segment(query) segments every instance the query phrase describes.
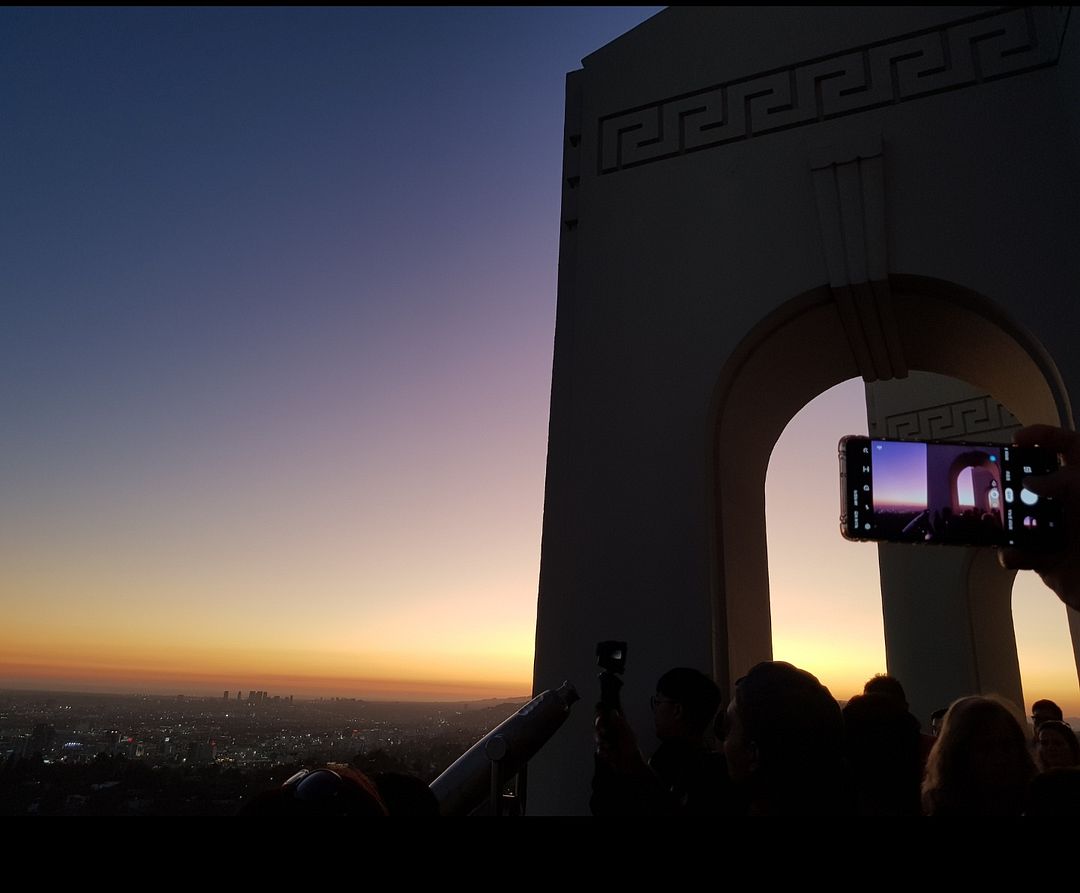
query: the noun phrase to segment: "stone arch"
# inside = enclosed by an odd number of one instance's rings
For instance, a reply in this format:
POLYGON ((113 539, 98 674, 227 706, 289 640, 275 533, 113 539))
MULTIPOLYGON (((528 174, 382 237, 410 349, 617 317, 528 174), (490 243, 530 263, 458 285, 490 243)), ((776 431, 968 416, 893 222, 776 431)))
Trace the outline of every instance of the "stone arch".
MULTIPOLYGON (((723 368, 715 389, 711 411, 713 438, 712 624, 715 676, 727 694, 734 680, 756 662, 772 658, 768 563, 765 533, 764 482, 772 449, 788 421, 809 401, 832 386, 861 374, 834 291, 824 284, 791 299, 764 318, 745 337, 723 368)), ((1006 404, 1023 424, 1042 423, 1072 426, 1072 414, 1062 378, 1044 347, 991 299, 952 283, 923 276, 891 275, 888 280, 904 368, 941 374, 967 381, 1006 404)), ((985 554, 971 549, 953 578, 975 616, 970 622, 976 690, 991 690, 985 669, 1003 663, 995 657, 1005 618, 1011 634, 1011 607, 973 605, 969 592, 993 572, 985 554)), ((911 648, 886 606, 886 642, 890 655, 911 648)), ((1001 678, 1019 680, 1014 643, 1001 678)), ((1011 593, 1011 576, 1004 590, 1011 593)))
POLYGON ((956 514, 969 505, 984 512, 996 511, 999 507, 994 491, 1002 490, 1001 472, 998 465, 991 461, 987 453, 980 451, 970 451, 956 457, 951 463, 945 479, 948 487, 948 503, 952 512, 956 514), (960 479, 963 472, 968 472, 967 478, 973 493, 973 500, 970 504, 962 502, 960 496, 960 479))

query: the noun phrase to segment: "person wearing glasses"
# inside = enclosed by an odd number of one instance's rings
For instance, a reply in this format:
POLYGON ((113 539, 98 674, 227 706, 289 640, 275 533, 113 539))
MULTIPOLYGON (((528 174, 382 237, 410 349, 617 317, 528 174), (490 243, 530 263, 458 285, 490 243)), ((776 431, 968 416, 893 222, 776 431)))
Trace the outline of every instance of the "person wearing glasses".
POLYGON ((1032 704, 1030 717, 1033 728, 1033 740, 1037 739, 1038 731, 1041 724, 1048 721, 1055 720, 1060 722, 1064 720, 1063 712, 1060 706, 1052 700, 1046 699, 1041 699, 1036 701, 1032 704))
POLYGON ((730 815, 738 812, 723 755, 709 740, 709 734, 721 703, 720 691, 711 678, 693 668, 675 668, 662 675, 650 700, 655 734, 660 744, 647 762, 642 755, 635 735, 621 713, 598 711, 596 722, 597 756, 605 771, 595 773, 590 804, 594 815, 730 815))

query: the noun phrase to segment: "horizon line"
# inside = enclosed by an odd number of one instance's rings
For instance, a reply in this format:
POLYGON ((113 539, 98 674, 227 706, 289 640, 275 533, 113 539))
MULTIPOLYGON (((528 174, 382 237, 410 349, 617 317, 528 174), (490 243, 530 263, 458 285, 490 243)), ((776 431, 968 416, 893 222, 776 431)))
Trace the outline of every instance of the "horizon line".
MULTIPOLYGON (((22 688, 0 685, 0 694, 55 695, 76 695, 85 696, 104 695, 120 697, 149 697, 172 698, 182 697, 223 703, 227 700, 221 696, 208 693, 197 694, 181 691, 124 690, 100 688, 83 689, 63 688, 22 688)), ((354 695, 314 695, 308 694, 268 695, 268 701, 279 697, 279 703, 293 697, 295 702, 312 702, 332 700, 350 700, 377 703, 474 703, 490 701, 532 700, 533 694, 524 693, 511 695, 497 695, 447 698, 443 697, 391 698, 354 695)), ((228 703, 248 704, 247 699, 229 698, 228 703)))

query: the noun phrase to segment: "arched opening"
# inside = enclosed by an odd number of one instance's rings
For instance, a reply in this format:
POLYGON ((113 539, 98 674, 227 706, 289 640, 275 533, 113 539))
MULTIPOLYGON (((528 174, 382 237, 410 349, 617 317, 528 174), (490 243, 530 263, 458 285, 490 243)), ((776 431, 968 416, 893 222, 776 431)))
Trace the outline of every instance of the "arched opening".
POLYGON ((1072 716, 1074 728, 1080 728, 1076 720, 1080 717, 1080 688, 1066 607, 1050 593, 1035 573, 1025 570, 1017 574, 1012 589, 1012 609, 1025 708, 1028 712, 1033 701, 1047 697, 1061 706, 1067 718, 1072 716))
MULTIPOLYGON (((783 304, 752 331, 725 367, 716 391, 714 473, 715 547, 713 603, 715 676, 726 689, 753 664, 773 657, 765 497, 769 458, 787 423, 812 399, 860 373, 831 289, 822 286, 783 304)), ((996 690, 1019 701, 1020 691, 1009 592, 991 550, 924 549, 916 563, 907 559, 909 546, 881 546, 880 553, 884 619, 890 671, 913 682, 912 706, 920 716, 959 693, 996 690), (979 600, 977 592, 1004 591, 1005 596, 979 600)), ((957 378, 1011 407, 1020 423, 1072 424, 1068 400, 1054 364, 1039 343, 989 299, 941 280, 899 275, 888 279, 905 367, 957 378)), ((899 437, 945 437, 937 418, 910 413, 883 418, 881 435, 899 437)), ((972 470, 972 484, 990 485, 972 470)), ((954 482, 959 500, 961 463, 954 482)))
MULTIPOLYGON (((836 470, 833 450, 840 435, 867 433, 866 396, 862 379, 853 379, 835 386, 811 401, 791 419, 773 449, 766 478, 766 511, 773 657, 811 670, 841 700, 858 691, 866 678, 887 668, 877 549, 870 544, 847 543, 838 535, 836 521, 836 470)), ((1066 610, 1032 572, 1021 572, 1012 583, 1012 615, 1025 709, 1037 698, 1049 698, 1060 704, 1068 715, 1080 718, 1080 690, 1066 610)), ((967 451, 954 457, 948 476, 954 513, 992 509, 1000 483, 998 467, 967 451)), ((925 375, 916 375, 910 383, 918 387, 925 375)), ((955 389, 965 387, 964 383, 949 381, 955 389)))
POLYGON ((852 543, 840 537, 836 448, 841 435, 868 433, 864 384, 858 377, 835 386, 809 402, 789 421, 772 452, 766 479, 766 509, 773 658, 790 662, 814 673, 837 698, 844 699, 860 691, 865 679, 887 668, 877 549, 870 543, 852 543))

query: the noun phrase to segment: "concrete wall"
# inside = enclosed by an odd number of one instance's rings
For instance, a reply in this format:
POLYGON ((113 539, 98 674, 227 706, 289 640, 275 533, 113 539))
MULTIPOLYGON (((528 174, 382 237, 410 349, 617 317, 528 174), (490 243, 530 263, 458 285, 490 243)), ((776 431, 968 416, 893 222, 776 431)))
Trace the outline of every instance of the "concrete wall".
POLYGON ((530 769, 531 811, 580 813, 587 808, 595 641, 622 637, 630 642, 625 701, 632 724, 648 730, 648 696, 659 673, 676 664, 712 670, 723 685, 770 653, 763 485, 769 452, 787 419, 822 389, 858 373, 871 382, 922 369, 962 377, 1008 404, 1024 423, 1069 419, 1067 392, 1080 384, 1080 356, 1071 351, 1080 265, 1074 209, 1080 206, 1076 27, 1062 8, 1005 11, 974 7, 834 9, 812 8, 669 9, 590 56, 568 77, 562 236, 534 683, 537 692, 571 678, 586 699, 530 769), (992 344, 1018 355, 1023 381, 1003 395, 992 344), (960 317, 989 330, 985 340, 953 333, 960 317))

